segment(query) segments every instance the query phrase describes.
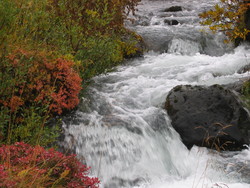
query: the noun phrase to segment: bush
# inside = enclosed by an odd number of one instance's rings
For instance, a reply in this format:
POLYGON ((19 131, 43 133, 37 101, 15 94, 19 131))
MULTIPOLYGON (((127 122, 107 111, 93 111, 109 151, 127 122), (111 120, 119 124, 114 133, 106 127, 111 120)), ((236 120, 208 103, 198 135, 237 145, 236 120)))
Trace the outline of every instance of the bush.
POLYGON ((21 50, 16 50, 6 58, 1 67, 1 76, 10 79, 8 80, 3 79, 1 85, 3 90, 0 95, 0 103, 10 108, 13 113, 15 111, 24 105, 28 107, 35 102, 45 106, 49 105, 49 110, 54 113, 61 114, 65 110, 72 110, 79 102, 78 95, 81 89, 81 79, 73 68, 74 62, 60 58, 53 59, 41 53, 32 52, 21 50))
POLYGON ((245 40, 247 35, 250 31, 246 28, 245 21, 245 14, 248 9, 249 9, 250 5, 247 0, 220 0, 221 2, 220 4, 216 4, 213 9, 200 14, 200 17, 204 19, 201 23, 201 24, 205 25, 209 25, 209 28, 213 31, 223 31, 228 37, 230 41, 240 38, 245 40))
POLYGON ((137 49, 135 46, 138 43, 139 39, 132 35, 132 33, 124 28, 124 19, 126 19, 129 12, 134 12, 136 7, 140 0, 91 0, 93 1, 85 0, 52 0, 49 4, 51 8, 49 11, 60 21, 64 34, 64 40, 67 40, 67 46, 71 47, 70 52, 76 61, 80 61, 81 65, 79 69, 80 74, 85 82, 94 76, 108 71, 115 66, 122 62, 123 58, 135 54, 137 49), (130 40, 122 42, 122 38, 125 34, 130 36, 130 40))
POLYGON ((100 181, 96 178, 87 177, 89 168, 79 162, 74 155, 65 156, 65 155, 52 149, 46 150, 42 147, 38 146, 33 147, 27 144, 20 142, 13 145, 3 145, 0 149, 0 187, 7 187, 5 188, 14 187, 62 187, 93 188, 97 188, 100 181))
POLYGON ((84 45, 84 49, 80 49, 75 55, 75 60, 81 62, 81 68, 78 69, 83 80, 88 80, 94 76, 104 73, 109 72, 115 66, 120 64, 125 58, 129 58, 142 53, 143 49, 141 49, 139 45, 137 45, 139 41, 142 41, 142 38, 130 31, 124 31, 121 36, 115 35, 112 38, 108 36, 104 37, 90 37, 86 40, 84 45))
MULTIPOLYGON (((0 40, 0 48, 4 49, 6 47, 7 39, 10 37, 8 36, 12 31, 13 33, 13 23, 15 23, 16 19, 17 12, 18 12, 17 8, 13 6, 13 2, 8 0, 1 0, 0 3, 0 40)), ((3 50, 0 50, 0 57, 3 52, 3 50)))
POLYGON ((12 143, 23 140, 27 143, 34 144, 38 143, 44 146, 49 143, 54 142, 59 131, 57 126, 49 127, 47 122, 55 115, 60 115, 75 108, 79 102, 78 95, 81 89, 82 79, 86 82, 94 76, 109 71, 115 66, 122 62, 123 58, 133 56, 138 50, 136 45, 140 39, 133 33, 125 29, 123 23, 129 12, 134 13, 135 7, 141 0, 43 0, 39 1, 35 0, 0 0, 0 119, 0 143, 12 143))
POLYGON ((121 49, 121 47, 118 42, 117 39, 113 39, 108 37, 103 37, 99 38, 93 37, 89 37, 89 38, 86 42, 85 49, 83 50, 79 50, 76 55, 75 58, 80 61, 81 61, 82 65, 83 68, 80 70, 81 76, 85 80, 87 80, 99 74, 103 73, 107 71, 119 63, 123 60, 123 55, 121 49))
MULTIPOLYGON (((11 51, 16 48, 35 49, 50 51, 54 51, 59 54, 70 54, 74 57, 73 59, 81 62, 81 75, 84 81, 98 74, 102 73, 121 62, 125 56, 130 56, 136 49, 135 45, 139 40, 131 35, 130 31, 124 29, 124 21, 130 12, 134 13, 135 7, 140 1, 140 0, 60 0, 41 1, 33 0, 14 0, 12 1, 4 0, 0 2, 0 12, 1 13, 0 23, 6 23, 0 26, 0 47, 2 41, 7 50, 11 51), (124 41, 122 39, 126 35, 130 35, 130 40, 124 41)), ((13 102, 22 103, 18 98, 13 98, 13 102)), ((0 56, 6 54, 6 51, 0 50, 0 56)))
POLYGON ((15 51, 6 57, 1 59, 0 68, 0 106, 1 110, 0 117, 0 126, 1 130, 0 139, 0 143, 13 143, 17 141, 24 141, 33 145, 38 143, 44 146, 53 144, 59 135, 59 129, 57 125, 48 127, 47 122, 53 116, 51 115, 59 114, 72 109, 79 103, 78 95, 81 89, 81 79, 73 68, 75 62, 62 58, 54 58, 49 56, 44 53, 31 51, 27 51, 19 49, 15 51))

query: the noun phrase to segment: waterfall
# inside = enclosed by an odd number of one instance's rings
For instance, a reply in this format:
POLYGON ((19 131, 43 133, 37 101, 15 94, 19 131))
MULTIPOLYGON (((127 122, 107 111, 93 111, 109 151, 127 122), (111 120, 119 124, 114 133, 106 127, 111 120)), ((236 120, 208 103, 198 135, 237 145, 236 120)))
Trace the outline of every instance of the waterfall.
POLYGON ((201 52, 201 46, 196 42, 195 42, 188 40, 177 39, 173 39, 170 44, 168 49, 168 53, 173 53, 185 55, 194 55, 201 52))
POLYGON ((108 188, 137 188, 213 188, 217 187, 244 188, 250 188, 249 170, 250 154, 250 149, 239 152, 227 152, 222 154, 195 146, 189 151, 182 143, 178 133, 172 128, 171 121, 163 107, 168 92, 174 87, 181 84, 200 85, 225 84, 234 82, 248 76, 248 73, 238 74, 237 72, 241 67, 250 63, 249 57, 250 48, 243 45, 235 49, 223 43, 224 35, 210 33, 207 28, 199 25, 198 13, 210 8, 216 2, 212 0, 195 0, 157 1, 143 0, 139 6, 135 22, 127 26, 142 35, 150 50, 144 57, 131 60, 124 65, 118 67, 116 71, 93 78, 94 83, 90 85, 78 109, 74 114, 64 118, 64 124, 65 138, 62 144, 67 148, 75 150, 77 156, 91 168, 91 175, 100 177, 101 187, 108 188), (183 6, 183 11, 171 13, 162 10, 175 5, 183 6), (177 26, 165 24, 164 19, 175 19, 180 22, 177 26), (246 168, 241 171, 236 164, 245 164, 246 168))

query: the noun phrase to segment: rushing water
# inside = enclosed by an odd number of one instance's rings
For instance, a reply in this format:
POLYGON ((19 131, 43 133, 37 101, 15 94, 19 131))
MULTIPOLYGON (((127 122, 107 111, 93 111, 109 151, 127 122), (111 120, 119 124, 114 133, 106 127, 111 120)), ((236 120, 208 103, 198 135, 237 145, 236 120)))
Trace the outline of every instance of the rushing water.
POLYGON ((94 82, 88 89, 87 94, 77 112, 65 121, 65 146, 75 150, 79 158, 84 158, 87 164, 92 167, 91 174, 101 179, 101 187, 110 188, 130 187, 147 188, 250 188, 250 149, 239 152, 226 152, 221 154, 204 148, 194 147, 189 151, 182 143, 179 136, 171 126, 171 121, 163 107, 168 92, 175 86, 181 84, 201 85, 224 84, 231 83, 249 77, 249 73, 240 74, 236 72, 243 66, 250 63, 250 48, 243 45, 235 49, 223 43, 224 38, 222 34, 214 34, 202 31, 207 29, 199 25, 198 13, 210 8, 216 2, 211 0, 202 0, 150 1, 144 0, 138 8, 139 10, 133 24, 128 26, 143 36, 148 48, 152 50, 142 57, 126 62, 124 66, 118 67, 116 71, 93 78, 94 82), (174 5, 179 5, 183 7, 184 11, 172 13, 163 12, 164 9, 174 5), (166 20, 178 20, 178 25, 168 25, 166 20))

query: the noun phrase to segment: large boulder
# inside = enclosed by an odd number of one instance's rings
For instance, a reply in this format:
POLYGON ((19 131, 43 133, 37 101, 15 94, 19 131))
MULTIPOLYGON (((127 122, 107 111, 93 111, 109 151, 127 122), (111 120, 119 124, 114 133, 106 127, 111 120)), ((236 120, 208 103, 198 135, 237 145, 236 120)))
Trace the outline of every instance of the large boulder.
POLYGON ((244 144, 249 144, 250 118, 248 112, 243 107, 237 96, 231 91, 219 85, 215 85, 208 87, 184 85, 177 86, 171 90, 166 100, 165 107, 169 115, 172 120, 172 124, 175 129, 180 135, 183 142, 189 149, 194 145, 223 150, 238 150, 242 149, 244 144))

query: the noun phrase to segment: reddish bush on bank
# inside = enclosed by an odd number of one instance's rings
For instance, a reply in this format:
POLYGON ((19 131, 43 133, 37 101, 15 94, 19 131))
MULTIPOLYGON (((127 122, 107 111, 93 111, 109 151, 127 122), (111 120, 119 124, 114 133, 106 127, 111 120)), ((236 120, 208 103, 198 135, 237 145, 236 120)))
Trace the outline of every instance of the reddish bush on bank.
POLYGON ((20 142, 13 145, 3 145, 0 149, 0 187, 26 187, 24 186, 33 187, 48 187, 55 186, 53 187, 90 188, 98 188, 99 181, 98 178, 93 178, 88 176, 89 168, 82 164, 78 161, 75 155, 71 155, 67 156, 59 152, 52 149, 47 150, 40 146, 31 146, 22 142, 20 142))

